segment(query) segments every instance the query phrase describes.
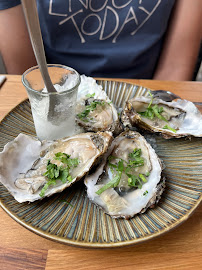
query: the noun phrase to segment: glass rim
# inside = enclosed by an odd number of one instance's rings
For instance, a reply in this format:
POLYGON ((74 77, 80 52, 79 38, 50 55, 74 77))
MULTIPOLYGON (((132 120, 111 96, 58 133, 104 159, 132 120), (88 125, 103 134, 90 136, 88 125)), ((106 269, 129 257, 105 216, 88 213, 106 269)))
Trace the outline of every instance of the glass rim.
MULTIPOLYGON (((34 70, 39 69, 39 66, 37 65, 30 68, 25 71, 22 75, 22 76, 21 80, 25 88, 29 89, 30 91, 40 95, 43 96, 58 95, 62 95, 66 93, 70 93, 77 89, 81 81, 80 74, 74 69, 70 67, 64 65, 58 64, 47 64, 47 67, 56 67, 61 68, 75 72, 75 73, 77 76, 77 81, 75 86, 71 87, 71 88, 61 92, 44 92, 38 91, 32 88, 26 83, 25 79, 26 75, 30 73, 30 72, 34 70)), ((43 78, 42 79, 43 81, 43 78)), ((44 85, 45 87, 45 84, 44 85)))

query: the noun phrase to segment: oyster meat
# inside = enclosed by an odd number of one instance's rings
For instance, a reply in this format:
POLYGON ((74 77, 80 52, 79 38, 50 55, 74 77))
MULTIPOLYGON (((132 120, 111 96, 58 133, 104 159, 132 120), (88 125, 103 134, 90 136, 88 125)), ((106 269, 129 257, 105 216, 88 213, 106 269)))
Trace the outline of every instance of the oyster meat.
POLYGON ((186 100, 182 100, 178 99, 177 101, 167 102, 163 101, 163 100, 151 97, 151 98, 141 96, 127 101, 121 117, 124 126, 133 127, 139 127, 143 129, 148 130, 152 132, 160 132, 166 138, 176 137, 177 138, 188 136, 202 137, 202 116, 196 107, 192 102, 186 100))
POLYGON ((162 164, 154 150, 138 132, 132 131, 125 131, 115 138, 106 154, 104 156, 100 165, 95 172, 86 176, 84 182, 87 187, 87 194, 91 201, 103 208, 106 213, 116 218, 120 217, 129 218, 134 216, 135 214, 144 212, 147 208, 155 203, 159 198, 164 188, 164 184, 161 180, 162 164))
POLYGON ((84 133, 54 141, 40 141, 32 137, 20 133, 14 140, 5 145, 4 149, 0 154, 0 182, 4 185, 17 201, 21 203, 27 201, 33 202, 45 196, 49 196, 55 193, 60 192, 71 185, 76 181, 82 178, 91 168, 97 161, 107 150, 112 137, 110 132, 100 132, 96 133, 84 133), (47 171, 50 175, 54 172, 52 179, 51 177, 52 182, 48 182, 47 171), (42 196, 42 190, 44 190, 44 194, 42 196))
POLYGON ((101 87, 97 85, 95 80, 89 77, 81 76, 81 85, 79 89, 79 95, 77 101, 76 116, 76 120, 77 124, 85 129, 83 130, 96 132, 99 131, 112 131, 115 135, 119 134, 122 130, 117 111, 113 104, 108 97, 101 87))

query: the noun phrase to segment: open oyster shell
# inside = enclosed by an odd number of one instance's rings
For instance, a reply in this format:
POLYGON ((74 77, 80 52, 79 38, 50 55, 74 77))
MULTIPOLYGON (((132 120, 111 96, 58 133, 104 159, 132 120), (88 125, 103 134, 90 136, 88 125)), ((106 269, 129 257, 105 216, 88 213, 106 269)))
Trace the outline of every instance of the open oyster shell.
POLYGON ((111 101, 104 91, 101 86, 97 85, 95 80, 92 78, 84 76, 81 76, 81 86, 79 89, 77 101, 76 112, 76 121, 79 126, 83 127, 85 131, 92 131, 96 132, 101 131, 110 131, 117 135, 122 131, 122 127, 120 123, 118 114, 116 109, 111 101))
POLYGON ((130 131, 125 131, 114 139, 107 153, 105 154, 102 162, 95 172, 85 177, 84 182, 87 188, 88 197, 97 205, 102 207, 106 213, 115 218, 121 217, 128 218, 132 217, 136 214, 144 212, 148 207, 152 205, 157 201, 158 201, 164 189, 164 184, 161 180, 162 165, 154 150, 138 132, 130 131), (139 161, 141 165, 137 165, 139 161), (113 186, 109 184, 113 182, 113 186))
POLYGON ((137 127, 154 132, 158 132, 162 134, 164 138, 169 138, 174 137, 178 138, 188 136, 202 137, 202 115, 193 103, 189 101, 185 100, 178 99, 177 101, 167 102, 160 99, 154 98, 151 104, 151 98, 146 97, 142 96, 127 101, 121 117, 122 122, 124 126, 133 127, 137 127), (145 114, 149 105, 150 108, 155 106, 156 112, 158 116, 155 115, 147 116, 145 114))
POLYGON ((40 141, 32 137, 20 133, 14 140, 5 145, 4 149, 0 154, 0 182, 4 185, 17 201, 21 203, 27 201, 32 202, 41 198, 40 193, 42 187, 47 183, 47 179, 45 175, 48 159, 59 166, 61 165, 58 160, 54 160, 55 154, 59 152, 69 154, 73 160, 73 158, 78 159, 79 163, 77 167, 71 169, 70 173, 72 180, 64 183, 58 180, 56 181, 56 185, 50 185, 46 191, 45 197, 49 196, 55 193, 60 192, 71 185, 76 181, 82 178, 91 168, 96 162, 107 150, 112 137, 110 132, 102 132, 98 133, 85 133, 55 141, 40 141))

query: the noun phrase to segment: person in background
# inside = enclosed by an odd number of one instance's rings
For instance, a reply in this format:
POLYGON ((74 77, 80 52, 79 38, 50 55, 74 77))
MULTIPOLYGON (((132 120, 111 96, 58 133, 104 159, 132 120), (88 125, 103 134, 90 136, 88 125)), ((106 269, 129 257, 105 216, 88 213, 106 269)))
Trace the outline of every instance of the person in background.
MULTIPOLYGON (((89 76, 99 77, 171 80, 191 80, 193 75, 200 47, 201 37, 202 0, 101 0, 39 0, 37 5, 47 61, 49 63, 63 64, 75 68, 79 73, 89 76)), ((30 67, 36 65, 36 62, 29 38, 21 4, 19 0, 0 0, 0 51, 9 74, 21 74, 30 67)))

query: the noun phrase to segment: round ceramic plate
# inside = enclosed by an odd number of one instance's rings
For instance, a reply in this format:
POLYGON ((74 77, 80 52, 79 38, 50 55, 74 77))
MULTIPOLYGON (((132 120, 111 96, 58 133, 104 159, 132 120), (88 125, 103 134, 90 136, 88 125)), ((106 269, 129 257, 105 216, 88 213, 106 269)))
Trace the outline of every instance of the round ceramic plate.
MULTIPOLYGON (((18 222, 27 228, 36 233, 47 238, 63 243, 86 247, 97 247, 101 248, 123 246, 138 243, 160 235, 176 226, 186 220, 202 200, 202 138, 164 140, 161 136, 152 135, 150 139, 154 143, 156 151, 159 156, 163 161, 166 167, 164 171, 166 178, 166 188, 159 203, 153 209, 149 209, 143 214, 137 215, 129 220, 119 219, 114 219, 92 203, 87 197, 85 187, 81 181, 59 194, 56 194, 51 197, 32 203, 21 203, 16 202, 3 185, 0 185, 0 205, 8 214, 18 222)), ((0 125, 0 150, 2 151, 5 144, 15 138, 19 133, 23 133, 36 136, 32 118, 29 101, 25 100, 11 111, 3 120, 0 125)), ((98 81, 116 106, 120 108, 124 106, 125 100, 133 96, 148 95, 148 89, 142 87, 129 84, 111 81, 98 81)))

